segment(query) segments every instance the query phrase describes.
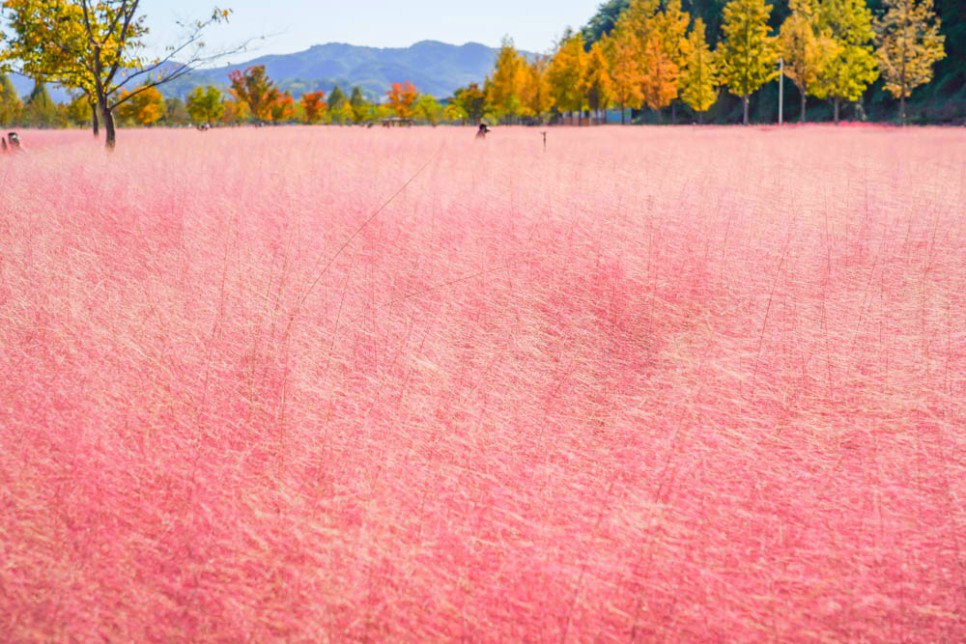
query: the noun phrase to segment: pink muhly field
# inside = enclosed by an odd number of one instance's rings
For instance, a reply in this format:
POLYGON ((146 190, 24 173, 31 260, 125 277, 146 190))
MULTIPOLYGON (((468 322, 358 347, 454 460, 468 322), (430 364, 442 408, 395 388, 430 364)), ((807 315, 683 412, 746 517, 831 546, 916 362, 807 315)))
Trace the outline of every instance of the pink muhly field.
POLYGON ((3 640, 602 641, 962 641, 966 636, 966 138, 964 130, 813 127, 778 129, 605 127, 549 130, 546 152, 536 129, 497 128, 482 142, 467 128, 271 128, 210 131, 121 131, 118 151, 108 156, 87 132, 25 132, 25 154, 0 156, 0 626, 3 640))

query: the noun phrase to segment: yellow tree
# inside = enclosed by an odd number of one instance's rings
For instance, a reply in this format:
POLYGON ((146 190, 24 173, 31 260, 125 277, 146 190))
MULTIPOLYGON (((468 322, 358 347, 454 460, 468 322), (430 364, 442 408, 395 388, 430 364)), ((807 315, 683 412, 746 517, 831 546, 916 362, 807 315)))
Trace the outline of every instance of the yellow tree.
POLYGON ((548 77, 549 58, 537 55, 524 67, 524 80, 521 91, 522 115, 534 118, 542 122, 553 107, 553 99, 548 77))
POLYGON ((763 0, 730 0, 723 10, 723 25, 724 39, 719 45, 717 59, 722 80, 727 84, 731 93, 742 98, 743 108, 743 122, 746 126, 749 121, 749 96, 779 75, 775 68, 779 55, 776 38, 770 34, 768 22, 772 7, 763 0))
POLYGON ((659 36, 655 31, 650 36, 645 43, 643 55, 643 73, 642 92, 644 104, 657 112, 671 103, 678 95, 678 79, 680 71, 678 67, 665 52, 659 36))
POLYGON ((625 123, 625 114, 627 107, 639 105, 643 98, 642 92, 643 78, 640 63, 640 49, 636 39, 628 27, 619 24, 611 33, 602 39, 602 48, 607 58, 609 72, 611 79, 612 101, 621 110, 621 124, 625 123))
POLYGON ((612 81, 609 73, 606 59, 600 42, 599 41, 592 46, 590 51, 587 55, 582 82, 582 86, 586 104, 599 120, 602 109, 606 120, 606 111, 611 101, 612 81))
POLYGON ((885 82, 884 88, 900 101, 900 119, 904 124, 906 117, 905 100, 916 87, 929 82, 932 78, 934 64, 945 57, 944 43, 946 38, 939 33, 940 21, 934 12, 932 0, 883 0, 887 10, 885 14, 876 24, 879 45, 877 53, 879 63, 885 82))
POLYGON ((797 87, 801 96, 800 121, 806 122, 807 95, 812 93, 823 64, 823 55, 830 51, 820 42, 817 0, 791 0, 790 5, 791 13, 782 24, 779 34, 779 43, 784 61, 784 73, 797 87))
POLYGON ((819 27, 826 36, 822 38, 823 43, 830 39, 832 44, 825 44, 826 53, 822 56, 823 61, 817 77, 813 94, 819 98, 832 98, 834 109, 834 122, 839 123, 840 101, 854 102, 859 100, 869 85, 878 78, 879 73, 872 45, 874 34, 872 27, 872 16, 864 0, 823 0, 819 7, 819 27))
MULTIPOLYGON (((652 24, 652 30, 660 42, 663 51, 667 59, 674 63, 679 71, 685 66, 684 53, 684 44, 690 19, 689 13, 682 10, 681 0, 666 0, 663 10, 655 15, 652 24)), ((678 91, 671 102, 672 112, 672 123, 675 115, 674 109, 675 105, 674 100, 680 92, 681 77, 679 73, 678 80, 678 91)))
POLYGON ((160 91, 153 87, 141 88, 129 93, 122 93, 117 111, 122 120, 141 126, 151 126, 165 116, 166 106, 164 98, 160 91))
POLYGON ((704 21, 697 17, 691 32, 684 43, 683 47, 685 64, 681 74, 681 97, 684 102, 701 117, 717 100, 717 85, 714 56, 706 40, 706 29, 704 21))
POLYGON ((580 113, 584 105, 584 98, 581 87, 586 61, 586 54, 584 50, 584 42, 581 33, 575 34, 568 29, 553 56, 548 69, 548 79, 555 104, 561 112, 580 113))
POLYGON ((227 20, 229 11, 215 9, 208 19, 185 23, 186 30, 178 42, 166 48, 164 57, 149 59, 145 55, 145 37, 149 34, 144 17, 140 10, 140 0, 1 0, 8 28, 3 35, 4 48, 0 54, 0 61, 39 81, 54 83, 84 92, 94 107, 93 130, 98 134, 100 118, 104 123, 108 150, 117 144, 113 112, 124 102, 132 100, 140 93, 183 76, 199 65, 219 58, 231 52, 206 53, 202 39, 203 32, 211 25, 227 20))
POLYGON ((498 117, 509 123, 520 115, 522 106, 521 96, 526 77, 526 62, 515 48, 512 39, 505 37, 496 59, 493 73, 490 79, 490 90, 489 97, 490 105, 498 117))

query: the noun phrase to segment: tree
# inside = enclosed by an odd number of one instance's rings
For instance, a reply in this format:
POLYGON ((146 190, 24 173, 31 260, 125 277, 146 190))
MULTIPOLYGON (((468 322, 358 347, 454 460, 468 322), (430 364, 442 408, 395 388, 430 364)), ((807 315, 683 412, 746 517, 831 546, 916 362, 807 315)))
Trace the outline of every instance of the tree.
POLYGON ((624 124, 626 108, 632 105, 639 105, 643 98, 641 89, 643 84, 643 77, 640 66, 640 53, 637 41, 629 29, 620 25, 601 41, 601 46, 607 58, 609 71, 612 82, 611 86, 614 102, 621 110, 621 124, 624 124))
POLYGON ((776 78, 778 73, 775 69, 779 53, 775 38, 769 34, 768 21, 772 7, 763 0, 730 0, 723 10, 724 23, 722 27, 724 39, 719 46, 719 70, 731 93, 742 98, 743 108, 743 122, 746 126, 749 121, 749 96, 768 82, 776 78))
POLYGON ((364 96, 360 86, 354 86, 350 96, 349 103, 351 111, 351 116, 353 123, 358 124, 363 122, 368 118, 370 105, 364 96))
POLYGON ((498 52, 493 72, 490 81, 490 91, 488 95, 490 107, 494 110, 498 117, 509 123, 521 113, 522 103, 521 96, 525 82, 526 68, 526 62, 515 48, 512 39, 504 37, 501 48, 498 52))
POLYGON ((859 100, 868 86, 878 78, 879 73, 871 42, 874 38, 871 13, 863 0, 824 0, 820 5, 819 19, 820 29, 828 36, 819 39, 824 51, 813 94, 819 98, 832 98, 834 107, 834 122, 839 123, 840 101, 854 102, 859 100))
POLYGON ((521 91, 521 115, 536 119, 542 123, 553 107, 553 99, 547 73, 550 60, 545 56, 537 56, 528 63, 524 63, 523 80, 521 91))
POLYGON ((59 120, 59 110, 52 100, 43 81, 36 81, 23 112, 23 120, 28 126, 44 128, 55 126, 59 120))
POLYGON ((548 68, 548 80, 554 101, 560 111, 573 113, 582 111, 584 104, 584 98, 582 87, 586 57, 583 40, 581 33, 574 34, 568 28, 553 57, 548 68))
POLYGON ((165 111, 164 124, 171 126, 180 126, 189 124, 191 120, 190 114, 187 110, 186 105, 179 97, 172 97, 165 99, 165 111))
POLYGON ((438 103, 435 98, 428 94, 424 94, 419 96, 413 108, 414 114, 434 126, 438 124, 442 116, 443 109, 438 103))
POLYGON ((659 41, 665 57, 672 62, 678 71, 676 92, 670 103, 672 108, 672 123, 674 116, 674 101, 680 92, 680 85, 681 81, 680 72, 685 63, 683 46, 691 16, 681 8, 681 0, 665 0, 664 10, 654 16, 652 23, 654 34, 659 41))
POLYGON ((282 123, 291 122, 295 117, 295 106, 294 99, 290 92, 287 91, 278 96, 271 106, 270 110, 272 123, 282 123))
MULTIPOLYGON (((7 65, 15 65, 24 74, 45 82, 56 82, 66 87, 83 91, 97 108, 95 115, 104 120, 107 148, 112 150, 117 143, 113 113, 123 102, 133 100, 138 94, 181 77, 200 65, 216 60, 229 52, 206 54, 202 37, 207 28, 228 19, 230 11, 215 9, 208 19, 187 24, 181 38, 166 49, 166 56, 146 62, 143 57, 144 39, 148 32, 140 7, 140 0, 1 0, 10 30, 2 35, 6 45, 0 57, 7 65)), ((94 118, 94 130, 97 135, 99 120, 94 118)))
POLYGON ((259 65, 246 68, 243 73, 240 69, 229 73, 232 94, 237 100, 246 104, 251 114, 257 122, 271 121, 272 115, 272 107, 281 95, 274 82, 270 80, 266 73, 264 65, 259 65))
POLYGON ((823 55, 829 50, 820 44, 817 0, 791 0, 790 5, 791 13, 782 24, 779 34, 779 42, 784 60, 784 74, 797 86, 801 99, 800 122, 806 121, 807 96, 814 90, 814 86, 823 66, 823 55))
POLYGON ((678 95, 678 86, 679 68, 668 55, 662 45, 659 35, 653 32, 645 44, 642 61, 644 72, 642 82, 642 93, 644 104, 656 111, 660 110, 670 104, 678 95))
POLYGON ((454 93, 454 103, 458 105, 466 115, 466 119, 473 123, 479 122, 483 117, 487 98, 485 92, 479 87, 478 83, 471 83, 464 88, 457 89, 454 93))
POLYGON ((883 0, 887 12, 876 24, 879 45, 877 53, 879 63, 885 83, 884 88, 900 101, 900 120, 904 123, 906 119, 905 100, 915 88, 930 81, 932 77, 934 64, 945 57, 944 43, 946 38, 939 33, 940 23, 933 9, 933 0, 883 0))
POLYGON ((77 125, 86 126, 90 124, 93 116, 93 108, 87 95, 82 92, 72 96, 70 103, 67 105, 66 112, 67 119, 72 123, 77 125))
POLYGON ((303 94, 300 100, 303 121, 308 124, 313 124, 321 121, 328 107, 325 101, 325 96, 323 91, 316 91, 303 94))
POLYGON ((606 118, 606 110, 610 103, 612 81, 609 74, 607 62, 599 42, 593 45, 587 56, 587 60, 582 81, 587 106, 599 117, 601 110, 603 110, 606 118))
POLYGON ((717 83, 714 56, 706 40, 706 29, 703 19, 697 18, 683 46, 685 64, 681 76, 681 98, 691 109, 700 114, 707 111, 717 100, 717 83))
POLYGON ((225 111, 222 93, 217 87, 210 85, 203 87, 196 87, 189 95, 187 99, 187 109, 192 121, 198 124, 211 124, 220 120, 225 111))
POLYGON ((0 74, 0 125, 5 126, 9 126, 14 124, 20 120, 23 109, 23 105, 21 100, 8 75, 4 74, 0 74))
POLYGON ((251 112, 247 103, 236 99, 227 99, 222 102, 224 110, 220 120, 222 124, 231 125, 247 121, 251 118, 251 112))
POLYGON ((164 97, 155 86, 144 88, 139 88, 129 93, 122 94, 118 108, 118 114, 122 120, 141 126, 151 126, 165 116, 166 108, 164 97))
POLYGON ((327 102, 329 115, 331 122, 339 124, 344 124, 350 115, 348 101, 342 89, 336 84, 329 94, 327 102))
POLYGON ((391 89, 387 91, 388 101, 391 108, 399 118, 404 119, 412 118, 413 114, 413 108, 418 96, 418 92, 411 82, 407 81, 404 83, 392 83, 391 89))

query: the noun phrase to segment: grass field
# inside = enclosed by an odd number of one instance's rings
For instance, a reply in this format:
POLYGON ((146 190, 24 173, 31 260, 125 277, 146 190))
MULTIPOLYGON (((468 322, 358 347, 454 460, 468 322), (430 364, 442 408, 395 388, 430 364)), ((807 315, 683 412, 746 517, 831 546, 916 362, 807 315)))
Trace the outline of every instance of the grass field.
POLYGON ((774 128, 551 128, 545 152, 537 129, 497 129, 483 142, 469 129, 266 128, 225 131, 121 131, 117 153, 108 156, 86 132, 24 132, 26 154, 0 156, 0 630, 6 641, 49 640, 687 641, 732 640, 963 641, 966 627, 966 129, 774 128))

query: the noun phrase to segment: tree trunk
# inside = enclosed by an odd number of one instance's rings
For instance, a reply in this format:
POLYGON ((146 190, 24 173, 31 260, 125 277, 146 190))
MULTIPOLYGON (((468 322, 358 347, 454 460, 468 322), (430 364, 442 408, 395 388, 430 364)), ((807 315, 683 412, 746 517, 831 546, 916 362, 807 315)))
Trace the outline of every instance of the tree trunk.
POLYGON ((806 96, 804 92, 801 92, 801 105, 800 122, 805 124, 806 120, 806 106, 807 108, 806 100, 806 96))
POLYGON ((749 98, 747 93, 742 96, 743 104, 743 124, 747 126, 749 123, 749 98))
POLYGON ((94 137, 97 138, 99 135, 99 129, 98 106, 92 106, 92 128, 94 137))
POLYGON ((906 122, 905 95, 905 90, 903 85, 902 89, 902 93, 900 99, 900 121, 903 126, 906 122))
POLYGON ((833 102, 834 106, 833 110, 834 116, 834 123, 838 126, 840 119, 840 97, 835 97, 833 102))
POLYGON ((671 123, 672 125, 676 125, 676 103, 672 101, 671 106, 671 123))
POLYGON ((114 118, 111 110, 105 108, 104 113, 104 120, 106 136, 106 146, 108 150, 113 151, 116 145, 116 135, 114 118))
POLYGON ((623 101, 622 101, 620 105, 621 113, 621 125, 625 125, 625 105, 623 101))

